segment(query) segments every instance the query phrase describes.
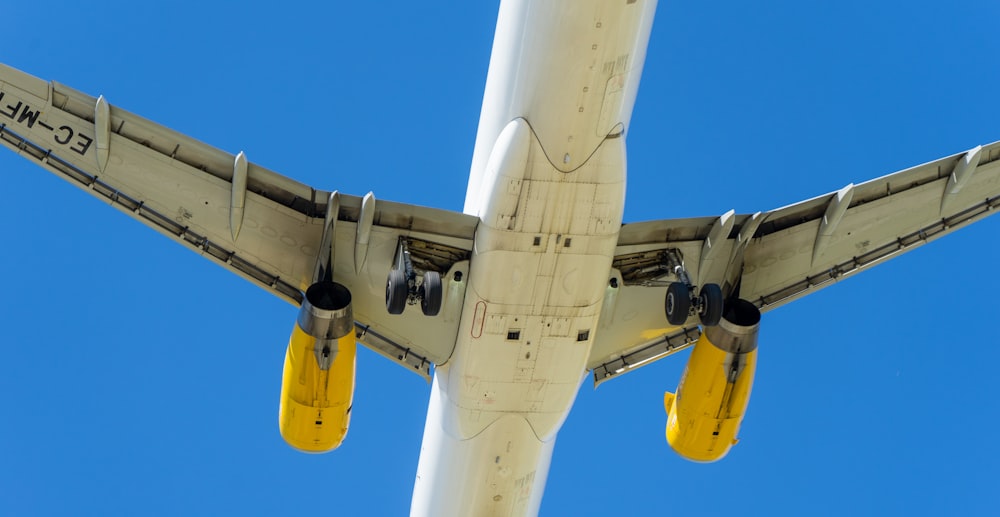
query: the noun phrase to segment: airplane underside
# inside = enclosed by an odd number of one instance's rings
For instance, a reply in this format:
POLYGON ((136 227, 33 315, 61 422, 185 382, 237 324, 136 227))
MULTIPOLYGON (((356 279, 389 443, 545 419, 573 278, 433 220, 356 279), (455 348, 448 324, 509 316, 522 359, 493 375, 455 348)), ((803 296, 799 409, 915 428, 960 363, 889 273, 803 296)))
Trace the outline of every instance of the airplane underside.
POLYGON ((1000 210, 1000 141, 767 212, 622 224, 627 166, 626 140, 656 6, 656 0, 505 0, 501 3, 463 213, 319 190, 202 143, 67 86, 0 65, 0 144, 300 310, 286 348, 278 421, 282 438, 299 451, 318 453, 336 449, 347 437, 353 405, 357 342, 432 382, 411 508, 412 515, 533 515, 539 511, 557 436, 589 371, 595 386, 689 347, 691 354, 675 393, 664 393, 665 439, 676 453, 695 462, 717 461, 734 446, 754 381, 760 314, 816 291, 1000 210))
MULTIPOLYGON (((605 296, 613 283, 612 266, 623 214, 626 171, 625 132, 631 112, 655 4, 592 2, 554 3, 506 2, 501 8, 465 210, 480 217, 454 355, 435 374, 411 511, 415 515, 517 515, 538 513, 557 432, 565 420, 584 379, 605 296)), ((721 313, 721 291, 713 301, 721 313)), ((683 320, 688 318, 689 305, 682 305, 683 320)))

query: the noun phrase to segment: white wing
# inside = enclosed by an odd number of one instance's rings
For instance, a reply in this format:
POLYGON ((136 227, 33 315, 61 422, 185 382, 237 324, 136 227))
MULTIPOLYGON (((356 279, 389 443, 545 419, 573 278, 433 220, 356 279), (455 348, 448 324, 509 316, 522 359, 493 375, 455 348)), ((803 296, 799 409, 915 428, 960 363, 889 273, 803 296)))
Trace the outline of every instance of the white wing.
POLYGON ((715 282, 723 285, 725 291, 751 301, 764 312, 790 302, 992 214, 1000 205, 1000 141, 957 154, 766 213, 747 215, 726 214, 721 217, 655 221, 623 225, 614 264, 617 288, 609 288, 600 327, 588 364, 597 384, 691 345, 701 333, 694 318, 681 328, 668 326, 662 306, 666 286, 674 277, 662 267, 662 255, 669 249, 681 256, 695 283, 715 282))
MULTIPOLYGON (((168 237, 296 306, 312 281, 321 242, 330 192, 319 191, 247 161, 245 156, 226 153, 58 83, 47 82, 0 64, 0 143, 168 237)), ((429 379, 430 363, 441 364, 451 356, 465 287, 454 273, 466 272, 477 219, 465 214, 369 199, 370 232, 358 238, 363 198, 342 195, 337 218, 335 280, 350 288, 361 342, 429 379), (414 257, 423 267, 446 274, 442 315, 428 319, 414 311, 390 317, 384 306, 385 283, 400 236, 411 240, 414 257)))

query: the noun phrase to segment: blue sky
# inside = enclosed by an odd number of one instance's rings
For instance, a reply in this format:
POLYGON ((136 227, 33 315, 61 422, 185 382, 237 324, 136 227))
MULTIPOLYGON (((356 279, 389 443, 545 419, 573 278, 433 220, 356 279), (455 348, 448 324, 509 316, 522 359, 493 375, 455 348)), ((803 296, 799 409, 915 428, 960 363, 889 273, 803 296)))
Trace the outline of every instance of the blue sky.
MULTIPOLYGON (((343 447, 322 457, 296 453, 279 438, 276 420, 283 354, 297 311, 16 156, 2 151, 0 340, 0 515, 125 514, 404 514, 408 508, 430 386, 371 352, 360 353, 352 429, 343 447)), ((987 220, 763 317, 757 380, 739 443, 724 461, 704 466, 679 459, 665 443, 662 391, 674 389, 687 356, 674 356, 595 389, 586 383, 556 445, 542 515, 732 514, 993 514, 1000 446, 992 434, 1000 407, 994 395, 1000 349, 996 332, 1000 218, 987 220)), ((462 206, 496 17, 496 1, 424 5, 415 2, 241 3, 237 10, 205 2, 51 2, 44 10, 8 7, 1 61, 43 78, 57 80, 233 153, 244 150, 251 160, 319 188, 457 210, 462 206)), ((768 210, 999 139, 994 107, 1000 86, 1000 42, 987 22, 1000 16, 996 1, 705 2, 661 1, 630 133, 626 221, 768 210)))

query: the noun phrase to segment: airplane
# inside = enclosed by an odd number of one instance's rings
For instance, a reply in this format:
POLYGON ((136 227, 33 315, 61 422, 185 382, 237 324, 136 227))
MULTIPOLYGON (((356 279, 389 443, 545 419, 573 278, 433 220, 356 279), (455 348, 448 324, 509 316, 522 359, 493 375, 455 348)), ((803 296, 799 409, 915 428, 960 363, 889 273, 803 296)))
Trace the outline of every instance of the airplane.
MULTIPOLYGON (((811 195, 812 193, 821 192, 828 192, 831 187, 827 187, 827 190, 816 190, 815 192, 811 192, 807 195, 811 195)), ((671 377, 669 382, 675 382, 675 380, 677 376, 675 375, 671 377)), ((614 386, 614 383, 609 383, 605 386, 608 386, 608 389, 612 389, 610 388, 614 386)), ((660 386, 659 390, 660 389, 670 389, 670 386, 660 386)), ((633 170, 637 167, 639 166, 635 164, 633 159, 633 170)), ((770 313, 769 315, 765 317, 765 321, 768 321, 768 317, 769 319, 771 317, 770 313)), ((630 153, 632 152, 635 146, 633 145, 631 146, 630 147, 630 153)), ((897 169, 889 168, 888 168, 884 171, 895 170, 897 169)), ((663 384, 664 380, 662 379, 658 379, 660 382, 660 384, 663 384)), ((864 179, 863 177, 861 178, 856 178, 853 176, 850 177, 857 179, 858 180, 864 179)), ((944 242, 950 242, 952 238, 950 237, 949 239, 944 242)), ((943 244, 939 244, 936 246, 944 246, 945 244, 941 243, 943 244)), ((901 164, 900 167, 896 167, 899 168, 906 166, 902 164, 901 164)), ((778 314, 782 311, 777 311, 779 312, 775 312, 774 314, 778 314)), ((961 233, 957 234, 956 233, 956 238, 959 235, 961 235, 961 233)), ((398 197, 394 199, 401 199, 403 198, 398 197)), ((848 283, 848 286, 849 284, 855 281, 852 280, 852 281, 848 283)), ((762 379, 761 380, 759 377, 758 382, 761 382, 762 379)), ((795 307, 795 305, 789 307, 789 311, 791 307, 795 307)), ((630 378, 634 376, 629 376, 625 378, 630 378)), ((870 274, 876 274, 874 273, 868 273, 865 275, 870 274)), ((777 352, 772 352, 772 356, 773 355, 777 352)), ((739 447, 743 447, 746 445, 744 444, 739 447)), ((789 201, 794 201, 794 199, 790 199, 789 201)), ((759 396, 759 393, 755 395, 755 396, 759 396)), ((839 289, 845 289, 843 288, 836 288, 839 289)), ((624 381, 617 381, 620 382, 626 382, 624 381)), ((663 208, 661 207, 656 207, 659 208, 663 208)), ((905 260, 909 260, 907 259, 902 259, 905 260)), ((738 450, 739 450, 739 448, 735 449, 738 450)), ((114 100, 112 97, 112 101, 114 100)), ((251 157, 253 156, 251 153, 251 157)), ((603 387, 602 385, 602 389, 604 389, 603 387)), ((352 436, 353 438, 353 434, 352 432, 352 436)), ((258 338, 260 337, 258 336, 257 336, 258 338)), ((600 391, 597 392, 600 393, 600 391)), ((559 438, 562 439, 562 438, 563 437, 559 438)), ((561 442, 560 442, 561 444, 563 443, 561 442)), ((558 447, 557 450, 559 450, 558 447)), ((824 295, 819 295, 822 296, 824 295)), ((752 415, 752 410, 751 413, 752 415)))

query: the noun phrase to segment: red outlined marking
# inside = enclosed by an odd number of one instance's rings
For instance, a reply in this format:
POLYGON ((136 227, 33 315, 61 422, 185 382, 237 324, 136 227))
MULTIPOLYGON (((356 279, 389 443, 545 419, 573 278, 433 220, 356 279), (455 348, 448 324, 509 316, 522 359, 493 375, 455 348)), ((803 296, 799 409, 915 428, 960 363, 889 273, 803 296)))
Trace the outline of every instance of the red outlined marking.
POLYGON ((477 339, 481 337, 484 325, 487 306, 486 301, 479 301, 476 305, 472 325, 470 332, 472 338, 477 339))

